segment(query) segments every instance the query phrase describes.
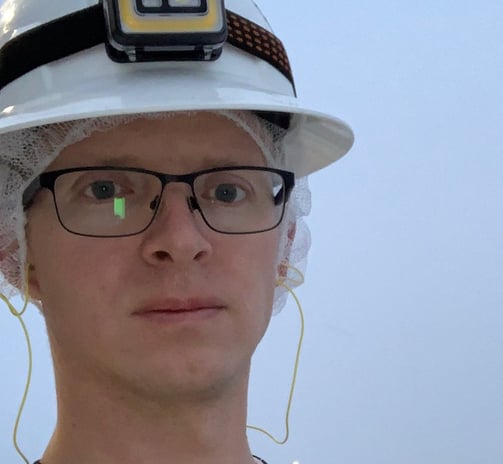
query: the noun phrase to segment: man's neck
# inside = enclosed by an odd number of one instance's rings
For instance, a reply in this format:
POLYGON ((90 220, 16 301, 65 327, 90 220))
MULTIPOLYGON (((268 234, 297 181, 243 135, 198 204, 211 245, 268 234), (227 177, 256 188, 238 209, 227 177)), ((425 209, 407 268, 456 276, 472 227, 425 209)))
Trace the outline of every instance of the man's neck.
POLYGON ((246 415, 247 377, 237 384, 229 386, 225 394, 201 397, 147 398, 132 394, 120 394, 101 385, 91 384, 58 389, 58 418, 56 430, 42 459, 42 464, 165 464, 178 463, 203 464, 251 464, 256 462, 251 455, 246 437, 246 415))

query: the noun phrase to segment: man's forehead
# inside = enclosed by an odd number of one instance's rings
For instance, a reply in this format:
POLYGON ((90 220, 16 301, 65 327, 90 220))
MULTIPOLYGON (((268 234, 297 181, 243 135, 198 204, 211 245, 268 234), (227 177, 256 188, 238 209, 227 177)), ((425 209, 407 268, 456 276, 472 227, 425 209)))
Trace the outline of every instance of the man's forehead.
POLYGON ((141 117, 103 130, 99 129, 77 142, 66 147, 47 170, 78 166, 92 165, 105 166, 124 166, 183 170, 186 163, 192 170, 191 164, 197 162, 196 169, 247 164, 259 165, 267 165, 264 152, 250 132, 234 121, 221 115, 208 113, 170 115, 165 118, 147 118, 141 117))

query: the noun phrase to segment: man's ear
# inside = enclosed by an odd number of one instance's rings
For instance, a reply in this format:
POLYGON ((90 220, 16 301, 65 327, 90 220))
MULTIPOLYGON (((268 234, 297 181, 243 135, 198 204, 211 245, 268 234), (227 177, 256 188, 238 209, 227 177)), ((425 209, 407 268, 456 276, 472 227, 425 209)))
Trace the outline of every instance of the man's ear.
POLYGON ((28 283, 28 291, 31 298, 37 300, 41 300, 40 282, 39 284, 38 274, 36 266, 31 263, 32 259, 31 254, 28 246, 26 262, 27 262, 25 269, 25 273, 27 273, 28 283))
POLYGON ((278 272, 279 282, 283 281, 287 278, 289 265, 289 261, 291 249, 296 233, 296 222, 291 222, 288 226, 287 237, 287 241, 285 245, 285 249, 282 251, 282 255, 281 260, 278 266, 278 272))
MULTIPOLYGON (((9 256, 16 252, 19 247, 18 241, 17 240, 13 240, 9 245, 0 249, 0 263, 1 263, 9 256)), ((4 276, 12 286, 15 286, 15 283, 11 280, 12 276, 8 274, 4 274, 4 276)), ((0 270, 4 267, 0 265, 0 270)))
MULTIPOLYGON (((28 264, 25 269, 25 272, 28 272, 28 284, 29 294, 32 299, 40 300, 40 288, 35 268, 32 264, 28 264)), ((10 244, 0 249, 0 270, 4 267, 1 265, 2 261, 6 260, 10 256, 16 252, 19 248, 19 244, 17 239, 14 239, 10 244)), ((4 276, 7 280, 13 287, 18 288, 20 283, 13 280, 13 276, 9 273, 3 272, 4 276)), ((28 249, 27 254, 27 263, 30 263, 30 253, 28 249)))

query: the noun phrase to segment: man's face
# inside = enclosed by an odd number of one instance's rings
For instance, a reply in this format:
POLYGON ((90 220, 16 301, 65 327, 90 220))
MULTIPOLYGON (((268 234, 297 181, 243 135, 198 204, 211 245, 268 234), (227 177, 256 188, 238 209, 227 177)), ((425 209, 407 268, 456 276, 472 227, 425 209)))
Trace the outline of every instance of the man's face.
MULTIPOLYGON (((253 235, 226 235, 211 230, 205 225, 198 212, 192 213, 186 203, 191 187, 177 182, 166 187, 158 214, 149 229, 139 235, 117 238, 99 238, 78 236, 65 231, 58 222, 51 193, 43 189, 28 213, 28 260, 35 268, 30 273, 30 295, 42 301, 57 373, 85 380, 101 378, 137 391, 147 391, 157 395, 209 392, 246 378, 251 355, 266 329, 270 319, 275 283, 279 229, 253 235)), ((259 148, 248 134, 226 118, 208 112, 190 116, 180 115, 160 120, 138 120, 105 132, 96 132, 88 138, 65 149, 48 170, 54 170, 80 166, 123 165, 174 174, 182 174, 209 168, 236 165, 265 166, 265 160, 259 148)))

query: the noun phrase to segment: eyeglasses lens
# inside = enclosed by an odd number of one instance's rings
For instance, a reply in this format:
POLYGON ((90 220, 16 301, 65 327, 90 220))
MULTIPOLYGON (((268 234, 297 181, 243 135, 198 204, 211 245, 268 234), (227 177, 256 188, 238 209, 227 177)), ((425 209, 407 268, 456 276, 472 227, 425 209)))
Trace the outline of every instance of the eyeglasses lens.
MULTIPOLYGON (((169 195, 169 183, 163 194, 163 184, 159 177, 152 174, 130 170, 102 170, 98 169, 68 172, 58 177, 54 189, 57 209, 61 224, 70 231, 81 235, 113 237, 137 234, 146 229, 152 221, 158 209, 162 196, 169 195)), ((253 233, 271 229, 278 225, 283 215, 285 199, 285 190, 282 176, 270 171, 247 169, 223 169, 200 174, 193 179, 193 192, 200 212, 208 226, 217 231, 225 233, 253 233)))
POLYGON ((257 170, 242 170, 236 169, 211 172, 197 177, 194 183, 195 195, 204 218, 210 227, 221 232, 230 233, 251 233, 267 230, 277 226, 283 215, 283 199, 278 202, 277 198, 283 195, 283 179, 279 174, 267 171, 257 170))

